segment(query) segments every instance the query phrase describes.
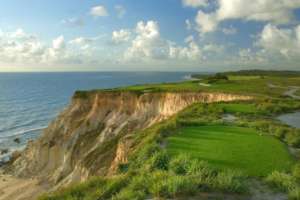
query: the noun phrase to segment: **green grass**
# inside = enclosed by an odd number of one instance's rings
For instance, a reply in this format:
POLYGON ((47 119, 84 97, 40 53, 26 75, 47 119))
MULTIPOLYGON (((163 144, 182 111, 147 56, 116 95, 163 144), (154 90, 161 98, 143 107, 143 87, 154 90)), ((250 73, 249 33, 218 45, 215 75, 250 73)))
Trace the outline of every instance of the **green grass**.
POLYGON ((178 133, 168 139, 167 151, 172 155, 184 153, 191 155, 193 157, 202 159, 207 161, 214 166, 218 168, 227 168, 241 170, 246 174, 252 176, 265 176, 275 170, 289 170, 294 161, 284 144, 272 137, 258 134, 255 130, 247 128, 217 125, 213 126, 207 126, 187 127, 180 129, 178 133))
POLYGON ((274 88, 270 89, 268 85, 270 83, 275 85, 279 85, 285 87, 293 85, 300 85, 300 77, 270 77, 258 78, 253 76, 247 77, 239 76, 235 76, 228 81, 221 81, 213 83, 209 87, 202 86, 198 84, 206 80, 198 81, 188 81, 172 83, 153 84, 137 85, 127 87, 123 87, 111 89, 106 89, 87 91, 77 91, 74 96, 74 98, 88 98, 90 94, 101 92, 134 92, 138 94, 153 92, 217 92, 230 93, 251 95, 268 96, 275 97, 279 97, 287 90, 284 88, 274 88))
POLYGON ((249 104, 233 103, 221 103, 217 105, 227 113, 237 113, 248 114, 252 114, 257 112, 257 110, 254 104, 249 104))
POLYGON ((228 80, 251 80, 260 79, 263 77, 259 76, 244 76, 240 75, 240 76, 235 75, 231 75, 227 77, 230 79, 228 80))

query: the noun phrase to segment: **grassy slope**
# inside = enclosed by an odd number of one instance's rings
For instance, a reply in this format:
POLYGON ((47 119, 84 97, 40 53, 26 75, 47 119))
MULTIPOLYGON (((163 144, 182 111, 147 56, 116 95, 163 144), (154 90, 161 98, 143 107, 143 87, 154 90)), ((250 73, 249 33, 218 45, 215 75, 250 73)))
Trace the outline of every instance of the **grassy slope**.
POLYGON ((255 130, 247 128, 223 126, 218 125, 216 126, 185 127, 181 129, 178 134, 168 138, 168 144, 167 148, 169 153, 174 154, 186 153, 191 155, 194 157, 202 159, 207 161, 215 167, 237 169, 244 171, 246 174, 256 176, 264 176, 275 170, 289 170, 294 161, 289 154, 283 143, 272 137, 259 135, 255 130))

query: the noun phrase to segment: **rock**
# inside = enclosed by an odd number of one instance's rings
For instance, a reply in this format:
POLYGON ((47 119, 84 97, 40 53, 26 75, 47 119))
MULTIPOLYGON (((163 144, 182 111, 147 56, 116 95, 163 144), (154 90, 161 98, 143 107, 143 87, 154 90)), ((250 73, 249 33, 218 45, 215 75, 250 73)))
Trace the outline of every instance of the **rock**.
POLYGON ((13 141, 18 144, 20 144, 21 141, 20 138, 15 138, 13 141))

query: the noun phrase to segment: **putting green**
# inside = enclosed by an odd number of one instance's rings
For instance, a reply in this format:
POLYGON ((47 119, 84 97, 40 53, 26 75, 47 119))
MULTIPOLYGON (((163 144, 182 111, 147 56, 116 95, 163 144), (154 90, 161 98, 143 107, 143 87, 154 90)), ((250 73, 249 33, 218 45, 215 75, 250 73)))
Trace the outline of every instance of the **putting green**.
POLYGON ((261 135, 253 129, 219 125, 214 126, 198 126, 186 127, 179 130, 177 134, 168 138, 167 150, 171 155, 182 154, 189 154, 193 157, 196 157, 207 161, 214 166, 218 168, 230 168, 239 170, 250 176, 264 176, 275 170, 289 170, 294 161, 284 144, 277 139, 270 136, 261 135))

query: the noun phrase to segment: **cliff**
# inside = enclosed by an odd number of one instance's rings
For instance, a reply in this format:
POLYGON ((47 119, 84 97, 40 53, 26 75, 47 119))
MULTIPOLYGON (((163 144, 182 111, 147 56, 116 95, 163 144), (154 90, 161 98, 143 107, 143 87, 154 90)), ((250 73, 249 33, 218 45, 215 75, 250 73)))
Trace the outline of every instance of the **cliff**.
POLYGON ((196 102, 212 102, 242 100, 250 100, 251 96, 244 96, 221 93, 194 93, 190 92, 174 93, 146 93, 140 94, 132 92, 98 92, 82 97, 74 97, 71 103, 49 126, 38 140, 31 142, 21 154, 11 165, 9 168, 13 174, 23 177, 37 177, 48 181, 56 186, 65 185, 76 181, 82 181, 93 175, 106 175, 113 172, 119 163, 126 162, 130 141, 129 137, 137 130, 146 128, 153 124, 169 117, 188 106, 196 102))

